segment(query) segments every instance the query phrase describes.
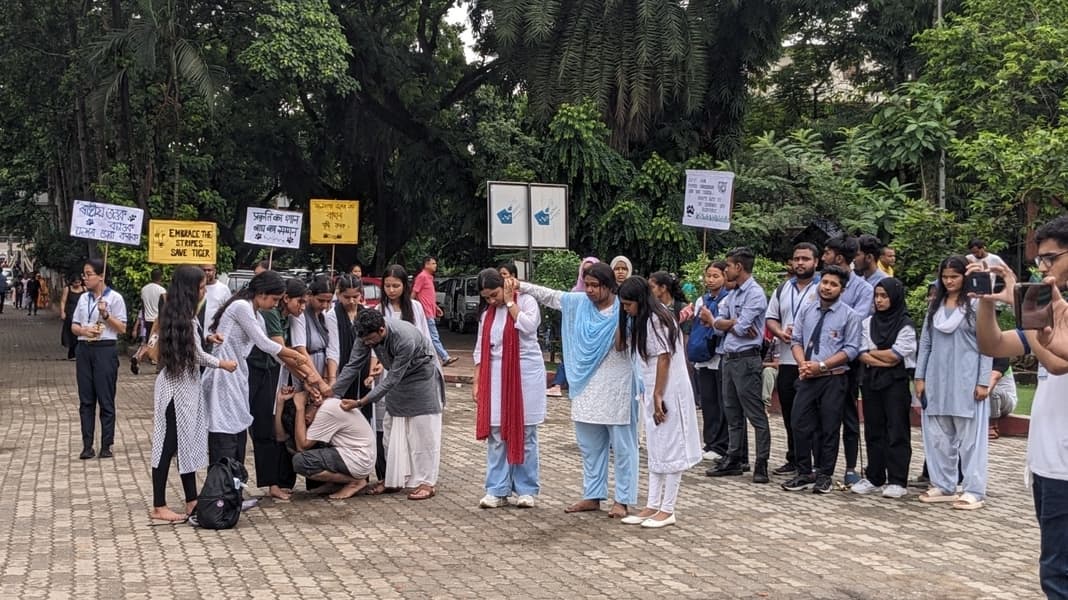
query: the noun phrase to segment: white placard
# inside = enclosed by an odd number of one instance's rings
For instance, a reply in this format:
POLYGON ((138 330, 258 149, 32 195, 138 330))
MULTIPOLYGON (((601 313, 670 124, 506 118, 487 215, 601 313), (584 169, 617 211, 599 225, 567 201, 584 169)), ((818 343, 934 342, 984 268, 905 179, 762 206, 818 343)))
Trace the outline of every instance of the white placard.
POLYGON ((528 247, 528 228, 527 185, 522 183, 488 182, 489 208, 489 247, 528 247))
POLYGON ((258 208, 248 207, 247 212, 244 237, 244 242, 257 245, 288 248, 299 248, 301 233, 303 213, 292 211, 285 211, 267 208, 258 208))
POLYGON ((75 199, 72 213, 71 236, 137 246, 141 245, 141 235, 143 223, 143 211, 139 208, 85 201, 75 199))
POLYGON ((567 199, 568 186, 558 185, 531 184, 531 212, 532 218, 531 229, 533 242, 532 246, 536 248, 568 248, 567 199))
POLYGON ((686 170, 686 186, 682 224, 697 227, 720 230, 729 230, 732 202, 734 173, 730 172, 698 170, 686 170))

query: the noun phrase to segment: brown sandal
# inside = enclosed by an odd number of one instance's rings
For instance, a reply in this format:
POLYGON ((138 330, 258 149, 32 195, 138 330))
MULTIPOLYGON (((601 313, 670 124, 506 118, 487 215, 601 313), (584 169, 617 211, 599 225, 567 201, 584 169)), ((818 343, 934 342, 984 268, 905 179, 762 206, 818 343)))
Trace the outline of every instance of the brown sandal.
POLYGON ((422 484, 406 496, 410 500, 425 500, 434 497, 436 494, 434 487, 424 484, 422 484))

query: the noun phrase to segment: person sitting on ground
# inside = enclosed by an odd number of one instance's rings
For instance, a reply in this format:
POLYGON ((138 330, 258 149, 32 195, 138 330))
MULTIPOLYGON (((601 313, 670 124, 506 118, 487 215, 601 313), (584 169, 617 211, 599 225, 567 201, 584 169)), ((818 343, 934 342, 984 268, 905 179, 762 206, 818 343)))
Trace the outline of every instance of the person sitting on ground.
POLYGON ((360 411, 341 409, 341 399, 334 397, 326 399, 318 406, 309 399, 306 392, 293 393, 288 387, 278 393, 277 413, 281 413, 286 400, 292 399, 296 412, 293 437, 297 452, 292 459, 294 472, 310 479, 336 484, 341 487, 329 496, 330 499, 347 499, 357 494, 368 485, 368 479, 375 466, 377 452, 374 432, 367 420, 360 411), (316 447, 320 443, 329 445, 316 447))
POLYGON ((1017 401, 1016 383, 1010 366, 1008 358, 994 358, 992 364, 990 390, 990 420, 988 436, 991 440, 999 438, 998 420, 1011 414, 1015 408, 1017 401))

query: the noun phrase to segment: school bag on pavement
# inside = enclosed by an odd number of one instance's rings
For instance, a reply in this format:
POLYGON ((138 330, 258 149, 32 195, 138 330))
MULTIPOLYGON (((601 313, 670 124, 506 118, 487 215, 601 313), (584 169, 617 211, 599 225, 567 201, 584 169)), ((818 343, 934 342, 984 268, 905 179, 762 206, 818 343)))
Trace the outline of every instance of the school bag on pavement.
POLYGON ((198 497, 192 521, 195 526, 208 529, 231 529, 238 523, 242 508, 242 491, 248 479, 248 473, 243 464, 229 457, 225 457, 209 467, 206 479, 198 497))

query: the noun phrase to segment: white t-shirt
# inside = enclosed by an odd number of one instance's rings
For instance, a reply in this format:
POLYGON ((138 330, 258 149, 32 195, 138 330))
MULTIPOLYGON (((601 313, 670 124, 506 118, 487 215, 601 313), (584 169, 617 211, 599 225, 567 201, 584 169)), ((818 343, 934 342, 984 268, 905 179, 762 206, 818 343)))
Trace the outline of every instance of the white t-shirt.
POLYGON ((968 262, 981 262, 985 263, 986 267, 997 266, 1007 267, 1007 265, 1002 258, 995 254, 987 252, 985 256, 981 259, 979 259, 973 254, 969 254, 965 257, 968 262))
POLYGON ((141 298, 144 315, 144 320, 148 322, 152 322, 157 321, 160 298, 166 293, 166 289, 161 285, 155 282, 151 282, 142 288, 141 293, 141 298))
POLYGON ((329 398, 320 406, 313 422, 306 434, 308 439, 328 443, 335 448, 345 464, 351 476, 357 478, 367 477, 373 470, 377 453, 375 433, 361 411, 357 410, 346 411, 342 409, 338 398, 329 398))
POLYGON ((222 306, 229 300, 231 293, 227 285, 217 281, 213 284, 206 286, 204 301, 205 311, 205 325, 203 333, 205 338, 212 333, 208 330, 218 309, 222 306))
POLYGON ((1059 375, 1049 374, 1047 378, 1039 380, 1032 406, 1027 451, 1027 464, 1030 472, 1050 479, 1068 480, 1068 404, 1064 400, 1068 392, 1068 375, 1059 375))

